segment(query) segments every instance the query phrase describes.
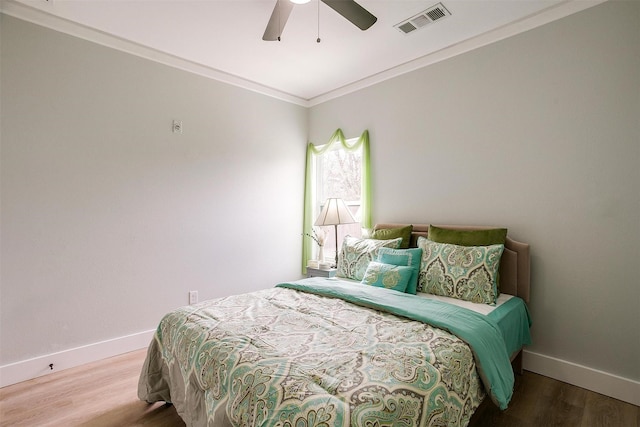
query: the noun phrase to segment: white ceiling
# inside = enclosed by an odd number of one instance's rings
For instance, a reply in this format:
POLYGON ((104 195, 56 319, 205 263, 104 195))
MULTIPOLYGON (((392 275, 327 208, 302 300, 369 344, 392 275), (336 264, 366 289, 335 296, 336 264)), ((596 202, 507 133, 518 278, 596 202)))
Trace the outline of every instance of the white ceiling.
POLYGON ((295 6, 287 23, 280 42, 263 42, 262 35, 277 0, 6 0, 2 5, 2 12, 24 19, 162 62, 303 105, 313 105, 352 90, 434 62, 557 19, 601 2, 597 0, 441 0, 452 15, 406 35, 393 26, 436 4, 438 0, 358 0, 360 4, 379 19, 369 30, 362 31, 324 4, 314 0, 307 4, 295 6), (318 11, 320 19, 320 43, 315 42, 318 35, 318 11))

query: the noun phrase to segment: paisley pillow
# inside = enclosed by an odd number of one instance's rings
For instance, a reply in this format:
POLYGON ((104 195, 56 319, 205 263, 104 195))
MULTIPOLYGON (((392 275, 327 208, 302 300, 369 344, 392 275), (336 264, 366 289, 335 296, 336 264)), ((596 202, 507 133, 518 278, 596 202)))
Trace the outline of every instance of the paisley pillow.
POLYGON ((413 270, 412 275, 407 285, 405 293, 416 294, 417 289, 418 275, 421 261, 422 249, 418 248, 406 249, 379 248, 377 261, 379 262, 401 266, 410 266, 413 270))
POLYGON ((497 284, 497 278, 500 261, 504 248, 502 244, 483 246, 462 246, 451 244, 436 243, 423 237, 419 237, 417 246, 423 250, 418 283, 418 291, 438 295, 446 296, 478 303, 494 304, 498 295, 497 284))
POLYGON ((345 236, 338 258, 338 263, 336 276, 361 281, 370 262, 376 260, 378 256, 378 250, 382 247, 398 248, 402 240, 401 238, 386 240, 362 239, 349 236, 345 236))
MULTIPOLYGON (((464 246, 486 246, 498 244, 505 244, 507 233, 507 228, 501 228, 474 230, 458 230, 441 228, 433 225, 429 225, 428 235, 428 239, 435 242, 454 244, 464 246)), ((497 279, 498 295, 500 291, 500 278, 498 273, 497 279)))
POLYGON ((409 281, 413 272, 413 268, 406 266, 400 266, 373 261, 369 263, 361 283, 377 287, 382 287, 388 289, 392 289, 401 292, 405 292, 409 281))

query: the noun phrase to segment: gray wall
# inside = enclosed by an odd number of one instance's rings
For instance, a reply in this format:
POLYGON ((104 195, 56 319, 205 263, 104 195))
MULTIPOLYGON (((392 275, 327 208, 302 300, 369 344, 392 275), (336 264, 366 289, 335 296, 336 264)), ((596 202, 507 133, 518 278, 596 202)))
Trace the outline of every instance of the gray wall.
POLYGON ((371 130, 375 220, 509 226, 513 237, 532 244, 533 351, 638 381, 640 353, 638 264, 640 235, 640 26, 639 2, 611 1, 564 19, 307 110, 3 16, 1 64, 1 177, 0 365, 154 328, 162 313, 185 303, 188 290, 199 289, 201 299, 254 290, 298 275, 305 141, 325 142, 338 126, 350 137, 371 130), (172 118, 184 120, 184 135, 174 135, 169 131, 172 118))
POLYGON ((310 139, 322 142, 339 126, 351 137, 367 127, 370 131, 373 178, 374 222, 423 222, 508 226, 513 237, 532 244, 532 297, 530 305, 534 323, 532 351, 634 380, 640 380, 639 280, 637 267, 640 255, 640 2, 608 2, 519 35, 312 108, 310 116, 310 139))
POLYGON ((300 107, 142 59, 2 15, 1 76, 2 95, 1 150, 1 318, 0 365, 155 328, 162 314, 187 302, 188 290, 199 290, 201 300, 273 286, 275 282, 299 276, 304 165, 308 110, 300 107), (171 132, 172 119, 183 119, 184 132, 181 136, 171 132))

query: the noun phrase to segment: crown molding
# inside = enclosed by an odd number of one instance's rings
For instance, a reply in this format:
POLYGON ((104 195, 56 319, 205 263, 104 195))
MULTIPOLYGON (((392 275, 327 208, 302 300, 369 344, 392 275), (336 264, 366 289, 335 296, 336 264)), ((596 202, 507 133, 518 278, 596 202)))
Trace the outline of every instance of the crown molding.
POLYGON ((4 14, 38 25, 92 42, 175 68, 225 83, 308 108, 308 100, 296 96, 225 72, 196 62, 187 60, 171 54, 136 43, 90 27, 65 19, 16 1, 10 0, 1 1, 0 11, 4 14))
POLYGON ((223 71, 127 40, 51 14, 14 0, 3 0, 0 7, 0 12, 38 25, 169 66, 297 105, 309 108, 416 70, 513 36, 600 4, 609 0, 569 0, 517 21, 439 50, 435 52, 378 73, 309 99, 305 99, 231 74, 223 71))
POLYGON ((309 107, 315 106, 331 100, 416 70, 451 58, 456 56, 516 35, 565 17, 602 3, 609 0, 570 0, 558 5, 550 7, 537 13, 517 21, 447 47, 440 50, 352 83, 337 89, 315 97, 309 100, 309 107))

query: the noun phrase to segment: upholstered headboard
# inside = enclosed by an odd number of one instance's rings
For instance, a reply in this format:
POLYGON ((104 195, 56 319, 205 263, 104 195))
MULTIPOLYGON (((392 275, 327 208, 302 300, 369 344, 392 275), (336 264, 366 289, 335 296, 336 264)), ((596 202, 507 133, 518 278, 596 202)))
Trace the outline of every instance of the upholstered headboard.
MULTIPOLYGON (((517 296, 528 302, 530 293, 530 263, 529 246, 528 244, 516 241, 507 236, 505 243, 505 249, 502 256, 499 270, 500 276, 500 291, 509 294, 517 296)), ((417 240, 419 236, 428 237, 429 224, 412 224, 413 228, 410 246, 417 247, 417 240)), ((493 227, 470 226, 437 225, 441 228, 461 230, 479 230, 492 228, 493 227)), ((409 225, 410 224, 387 223, 375 224, 374 229, 396 228, 409 225)))

